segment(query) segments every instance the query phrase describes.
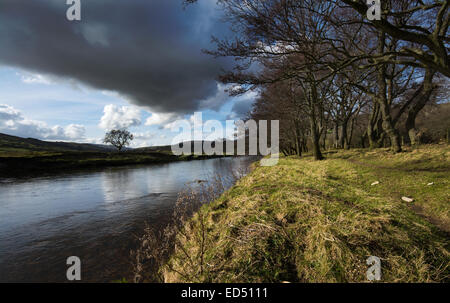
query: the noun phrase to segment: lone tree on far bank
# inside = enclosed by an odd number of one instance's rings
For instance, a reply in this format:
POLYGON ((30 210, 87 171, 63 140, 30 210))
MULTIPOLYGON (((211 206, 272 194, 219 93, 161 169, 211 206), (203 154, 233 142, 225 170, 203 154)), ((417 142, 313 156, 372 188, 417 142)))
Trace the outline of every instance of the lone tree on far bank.
POLYGON ((111 144, 118 149, 119 153, 123 148, 124 146, 128 146, 134 138, 133 134, 126 130, 112 130, 108 132, 107 132, 104 137, 103 142, 107 144, 109 143, 111 144))

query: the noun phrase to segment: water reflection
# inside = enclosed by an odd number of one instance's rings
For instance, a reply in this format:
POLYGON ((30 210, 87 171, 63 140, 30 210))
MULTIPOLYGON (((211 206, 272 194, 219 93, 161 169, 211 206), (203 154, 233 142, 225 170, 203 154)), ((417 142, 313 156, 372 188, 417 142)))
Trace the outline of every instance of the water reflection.
POLYGON ((240 167, 245 167, 254 159, 242 158, 226 158, 137 167, 108 168, 101 171, 32 179, 12 182, 0 182, 0 282, 23 281, 65 281, 66 257, 73 255, 79 256, 84 264, 83 281, 109 281, 126 276, 129 266, 129 251, 135 244, 134 235, 139 233, 146 221, 152 224, 161 224, 168 218, 177 195, 187 184, 199 179, 207 179, 216 173, 226 176, 240 167))
POLYGON ((137 182, 136 177, 135 178, 136 173, 133 173, 128 170, 123 170, 117 169, 115 170, 106 171, 101 174, 101 183, 104 197, 104 201, 108 203, 120 200, 125 200, 130 199, 134 197, 138 197, 146 195, 146 190, 140 188, 141 182, 137 182))

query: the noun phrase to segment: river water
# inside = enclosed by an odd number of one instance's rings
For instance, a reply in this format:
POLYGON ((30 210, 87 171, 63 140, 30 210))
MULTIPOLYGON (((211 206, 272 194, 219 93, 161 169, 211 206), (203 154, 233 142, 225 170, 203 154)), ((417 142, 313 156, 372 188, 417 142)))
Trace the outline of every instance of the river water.
POLYGON ((162 226, 167 222, 177 198, 177 194, 192 182, 199 180, 207 180, 217 174, 227 177, 234 171, 244 169, 255 159, 247 157, 235 157, 141 166, 130 166, 41 177, 37 178, 0 180, 0 282, 66 282, 66 261, 69 256, 78 256, 81 260, 82 282, 109 282, 123 278, 129 278, 131 274, 131 265, 130 250, 135 248, 137 244, 136 237, 142 233, 145 222, 154 226, 162 226))

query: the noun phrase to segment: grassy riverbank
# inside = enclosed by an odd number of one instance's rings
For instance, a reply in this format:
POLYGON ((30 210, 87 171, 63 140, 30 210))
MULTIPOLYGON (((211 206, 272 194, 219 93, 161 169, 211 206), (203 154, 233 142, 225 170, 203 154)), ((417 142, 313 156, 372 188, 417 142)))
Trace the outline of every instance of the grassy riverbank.
MULTIPOLYGON (((35 139, 12 136, 0 133, 0 177, 18 177, 39 175, 51 173, 68 172, 76 170, 101 168, 102 167, 145 164, 164 163, 178 161, 199 160, 219 157, 218 156, 196 155, 187 155, 177 156, 172 154, 170 145, 132 149, 127 149, 122 152, 116 152, 115 148, 111 146, 85 143, 61 142, 52 142, 35 139)), ((193 142, 191 142, 193 148, 193 142)))
POLYGON ((326 154, 327 160, 316 162, 309 158, 283 157, 276 167, 258 167, 213 203, 203 206, 178 236, 178 245, 168 264, 163 270, 166 282, 361 282, 366 281, 367 261, 368 256, 378 256, 382 260, 382 282, 449 282, 450 210, 449 196, 450 180, 450 149, 447 144, 422 147, 394 155, 385 149, 330 152, 326 154), (413 202, 402 201, 403 196, 414 198, 413 202))

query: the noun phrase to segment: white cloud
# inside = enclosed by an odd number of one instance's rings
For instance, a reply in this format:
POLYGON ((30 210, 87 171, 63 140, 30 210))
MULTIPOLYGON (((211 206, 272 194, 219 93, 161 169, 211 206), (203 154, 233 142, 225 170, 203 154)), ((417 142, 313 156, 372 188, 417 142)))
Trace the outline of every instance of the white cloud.
POLYGON ((146 121, 145 125, 150 126, 160 126, 160 128, 163 128, 170 129, 173 123, 177 120, 182 119, 182 116, 172 113, 152 113, 152 114, 146 121))
POLYGON ((21 114, 19 111, 8 105, 4 104, 0 104, 0 121, 8 121, 12 120, 12 121, 20 119, 22 119, 21 114))
POLYGON ((141 124, 141 111, 137 107, 131 106, 118 106, 112 104, 104 106, 104 114, 101 119, 99 126, 100 128, 108 130, 115 129, 119 129, 142 125, 141 124))
POLYGON ((120 94, 115 91, 107 90, 102 90, 101 93, 106 96, 113 97, 120 97, 120 94))
POLYGON ((203 119, 203 115, 198 114, 194 114, 189 117, 189 122, 193 125, 199 125, 197 126, 202 127, 204 122, 206 122, 203 119))
POLYGON ((67 126, 64 131, 65 131, 65 135, 70 138, 83 138, 86 131, 84 126, 82 125, 75 124, 71 124, 67 126))
POLYGON ((147 140, 151 139, 155 137, 155 134, 150 132, 145 132, 143 133, 137 133, 133 134, 134 138, 134 139, 139 140, 147 140))
POLYGON ((49 85, 53 83, 52 79, 50 79, 50 77, 40 74, 27 73, 23 72, 25 73, 19 73, 19 74, 21 77, 21 81, 28 84, 44 84, 49 85))
POLYGON ((21 70, 21 71, 16 72, 16 75, 19 76, 22 82, 28 84, 39 84, 50 85, 59 84, 63 83, 69 85, 72 89, 77 90, 83 92, 89 89, 88 87, 85 87, 77 81, 73 79, 69 78, 65 78, 54 76, 55 75, 45 74, 33 73, 26 71, 21 70))
POLYGON ((146 147, 150 146, 153 144, 151 143, 154 138, 156 138, 156 134, 148 131, 146 132, 134 133, 134 139, 131 143, 131 147, 135 148, 146 147))
POLYGON ((35 138, 49 140, 68 140, 75 141, 83 139, 86 131, 84 125, 72 124, 65 127, 59 126, 58 125, 51 127, 44 122, 40 121, 30 120, 24 117, 21 112, 10 106, 5 104, 0 104, 0 132, 15 136, 35 138))

